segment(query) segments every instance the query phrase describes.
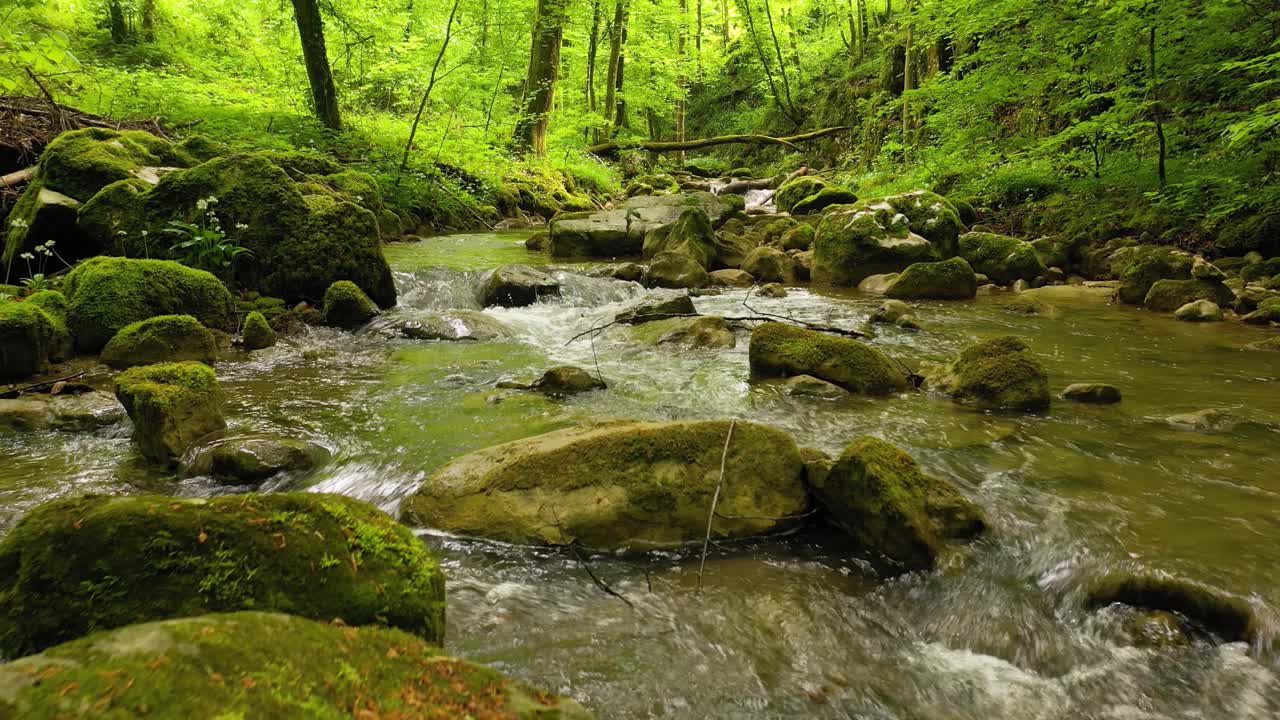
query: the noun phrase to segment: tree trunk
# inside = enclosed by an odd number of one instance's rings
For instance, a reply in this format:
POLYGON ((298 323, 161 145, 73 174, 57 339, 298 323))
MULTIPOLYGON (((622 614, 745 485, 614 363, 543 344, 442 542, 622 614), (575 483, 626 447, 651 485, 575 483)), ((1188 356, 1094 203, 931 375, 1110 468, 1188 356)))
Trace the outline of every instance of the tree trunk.
POLYGON ((722 38, 722 42, 726 50, 731 40, 731 24, 729 12, 729 0, 721 0, 722 38))
POLYGON ((113 44, 123 44, 128 38, 128 34, 123 7, 120 0, 109 0, 108 4, 110 32, 113 44))
POLYGON ((617 58, 615 81, 615 88, 616 110, 614 120, 615 127, 629 128, 626 99, 623 94, 625 82, 626 49, 628 38, 629 7, 624 1, 619 29, 620 52, 617 58))
POLYGON ((596 83, 595 73, 599 42, 600 14, 600 0, 592 0, 592 24, 589 39, 588 52, 585 73, 585 91, 588 108, 593 113, 597 111, 596 83))
POLYGON ((913 76, 916 49, 913 42, 913 24, 909 16, 911 8, 911 0, 907 0, 907 6, 905 10, 908 17, 905 38, 903 81, 902 122, 902 141, 904 145, 910 145, 911 116, 909 94, 915 87, 913 76))
POLYGON ((325 126, 335 131, 342 128, 338 105, 336 91, 327 55, 322 23, 317 0, 292 0, 305 63, 312 92, 315 113, 325 126))
POLYGON ((143 40, 148 43, 155 42, 155 0, 143 0, 141 11, 141 27, 143 40))
POLYGON ((617 110, 617 74, 621 52, 621 30, 624 14, 624 0, 615 0, 614 16, 608 25, 607 33, 610 45, 609 56, 606 71, 606 94, 603 110, 605 125, 600 134, 600 139, 607 139, 611 136, 617 110))
POLYGON ((538 0, 532 36, 530 62, 526 78, 526 94, 523 112, 516 125, 514 136, 517 149, 541 156, 546 153, 546 136, 560 62, 560 55, 566 11, 566 0, 538 0))
POLYGON ((1167 143, 1163 125, 1163 111, 1158 94, 1158 79, 1156 57, 1157 27, 1154 23, 1150 28, 1149 36, 1150 84, 1150 93, 1158 146, 1158 177, 1161 188, 1165 186, 1167 178, 1166 169, 1167 143))
MULTIPOLYGON (((687 76, 684 69, 685 65, 688 5, 687 0, 680 0, 679 7, 680 28, 678 32, 677 47, 677 63, 679 67, 677 79, 677 96, 674 121, 676 142, 683 142, 685 138, 685 119, 687 84, 687 76)), ((678 166, 683 167, 686 161, 685 153, 681 150, 676 152, 676 162, 678 166)))
POLYGON ((797 143, 810 141, 850 130, 850 126, 838 126, 786 137, 775 137, 757 134, 745 135, 730 135, 688 140, 681 142, 650 140, 646 141, 606 142, 587 148, 587 152, 603 157, 614 157, 621 151, 633 149, 656 153, 680 152, 728 144, 780 145, 795 151, 801 151, 797 143))
POLYGON ((774 50, 779 64, 779 71, 787 104, 790 109, 789 115, 795 123, 799 124, 797 120, 798 114, 795 110, 795 106, 792 96, 786 68, 786 62, 783 56, 774 23, 769 0, 763 0, 774 50))

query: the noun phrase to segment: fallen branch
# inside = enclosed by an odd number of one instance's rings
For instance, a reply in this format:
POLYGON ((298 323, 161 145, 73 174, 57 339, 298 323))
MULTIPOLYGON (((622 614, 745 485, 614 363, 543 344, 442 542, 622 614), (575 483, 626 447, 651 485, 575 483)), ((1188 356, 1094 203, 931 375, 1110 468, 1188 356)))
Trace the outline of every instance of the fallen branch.
POLYGON ((569 544, 569 546, 595 585, 607 594, 617 598, 623 602, 634 611, 635 605, 625 597, 613 589, 597 577, 592 570, 587 560, 575 544, 569 544))
POLYGON ((4 175, 0 175, 0 188, 21 185, 31 181, 34 177, 37 169, 36 165, 4 175))
POLYGON ((724 481, 728 450, 736 423, 736 419, 730 421, 722 454, 719 477, 710 508, 702 550, 697 582, 697 590, 700 594, 702 590, 705 565, 713 523, 717 512, 718 501, 724 481))
POLYGON ((41 390, 45 388, 49 388, 57 384, 78 378, 86 374, 87 371, 80 371, 80 372, 64 377, 33 384, 10 390, 0 394, 0 399, 14 399, 19 397, 24 393, 41 390))
MULTIPOLYGON (((822 325, 774 314, 758 312, 756 316, 716 316, 729 323, 785 321, 819 332, 824 332, 858 338, 867 337, 864 333, 854 330, 822 325)), ((620 320, 616 320, 591 328, 576 335, 567 341, 566 346, 584 337, 595 335, 612 326, 621 324, 638 325, 645 322, 682 317, 705 317, 699 313, 657 313, 630 317, 620 320)), ((747 308, 755 312, 753 308, 747 308)))
POLYGON ((779 145, 801 152, 796 143, 811 141, 827 136, 850 130, 851 126, 838 126, 785 137, 776 137, 758 134, 728 135, 682 141, 611 141, 586 148, 588 152, 604 158, 614 157, 622 150, 642 150, 653 153, 681 152, 728 144, 779 145))

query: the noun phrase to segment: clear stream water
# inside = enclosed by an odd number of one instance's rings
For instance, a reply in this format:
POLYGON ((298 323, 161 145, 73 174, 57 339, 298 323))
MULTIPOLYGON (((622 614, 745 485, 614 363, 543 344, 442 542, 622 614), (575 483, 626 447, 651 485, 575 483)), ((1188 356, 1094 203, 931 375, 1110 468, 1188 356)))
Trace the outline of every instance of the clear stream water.
MULTIPOLYGON (((316 329, 251 356, 231 354, 216 368, 229 397, 231 430, 278 432, 311 439, 332 450, 332 462, 291 486, 363 497, 394 513, 401 498, 443 463, 474 449, 598 418, 742 418, 787 428, 804 444, 835 452, 858 435, 874 434, 907 449, 932 473, 952 479, 990 515, 994 530, 934 572, 879 581, 852 549, 816 533, 714 547, 702 594, 696 593, 697 551, 591 558, 592 572, 630 600, 632 608, 599 590, 572 553, 462 540, 422 531, 447 568, 449 600, 448 650, 581 700, 604 718, 1117 718, 1280 718, 1280 655, 1270 641, 1157 649, 1133 644, 1116 612, 1086 612, 1079 587, 1091 575, 1121 566, 1164 570, 1249 598, 1271 623, 1280 599, 1280 354, 1242 349, 1273 331, 1226 323, 1193 326, 1135 309, 1059 299, 1054 317, 1023 317, 1000 310, 1001 298, 916 305, 928 332, 881 330, 875 344, 908 364, 945 358, 978 338, 1022 334, 1048 366, 1055 390, 1076 381, 1111 382, 1124 389, 1122 405, 1098 408, 1058 402, 1043 415, 997 416, 966 411, 926 394, 832 402, 786 397, 773 384, 749 382, 746 332, 734 351, 675 350, 636 345, 625 328, 610 328, 593 343, 566 341, 641 298, 664 295, 626 282, 587 278, 568 266, 551 268, 564 284, 563 298, 526 308, 487 310, 517 331, 514 340, 489 343, 418 342, 316 329), (597 365, 611 389, 562 401, 514 392, 495 402, 495 381, 533 378, 552 364, 597 365), (1204 434, 1172 430, 1163 417, 1211 407, 1233 408, 1245 421, 1228 433, 1204 434)), ((39 501, 71 493, 147 491, 197 495, 233 491, 203 479, 159 475, 140 464, 123 425, 88 434, 0 434, 0 534, 39 501)), ((485 269, 508 262, 545 264, 546 257, 525 253, 520 233, 451 236, 389 247, 405 313, 476 307, 471 282, 485 269)), ((881 302, 877 297, 816 289, 793 289, 785 300, 751 299, 755 309, 857 328, 881 302)), ((702 313, 745 315, 743 291, 694 300, 702 313)))

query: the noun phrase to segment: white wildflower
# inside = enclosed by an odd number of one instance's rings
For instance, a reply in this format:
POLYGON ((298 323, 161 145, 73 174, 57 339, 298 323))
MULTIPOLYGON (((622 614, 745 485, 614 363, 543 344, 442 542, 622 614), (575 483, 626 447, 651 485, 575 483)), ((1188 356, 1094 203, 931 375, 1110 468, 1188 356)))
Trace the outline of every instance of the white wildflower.
POLYGON ((26 260, 30 260, 34 259, 34 255, 29 252, 25 252, 19 255, 20 258, 26 260))
POLYGON ((29 227, 29 223, 21 218, 16 218, 11 222, 11 226, 15 228, 25 228, 29 227))
POLYGON ((208 201, 204 199, 199 199, 196 204, 197 209, 202 212, 208 209, 208 201))
POLYGON ((248 228, 248 224, 242 223, 236 223, 235 228, 238 230, 244 230, 248 228))

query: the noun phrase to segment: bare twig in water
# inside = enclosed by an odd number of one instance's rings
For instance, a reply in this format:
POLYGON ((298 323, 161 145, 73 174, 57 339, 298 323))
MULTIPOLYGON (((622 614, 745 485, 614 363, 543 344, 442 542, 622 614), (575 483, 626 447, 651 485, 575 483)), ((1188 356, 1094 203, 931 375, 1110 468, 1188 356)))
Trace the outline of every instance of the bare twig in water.
POLYGON ((64 377, 33 384, 0 393, 0 399, 14 399, 25 393, 43 389, 47 387, 51 387, 57 384, 78 378, 86 374, 87 371, 80 371, 80 372, 64 377))
POLYGON ((701 594, 705 567, 705 563, 718 501, 724 481, 728 450, 736 423, 736 419, 730 421, 722 454, 719 477, 710 508, 701 556, 697 582, 697 591, 701 594))
POLYGON ((598 578, 592 570, 587 559, 580 551, 576 543, 568 545, 595 585, 608 595, 615 597, 623 602, 630 608, 634 610, 635 608, 634 604, 622 595, 598 578))
MULTIPOLYGON (((818 325, 781 316, 763 313, 755 316, 719 316, 723 320, 730 323, 755 322, 767 322, 777 320, 781 320, 801 326, 811 330, 836 334, 858 338, 865 337, 865 334, 854 330, 818 325)), ((656 313, 644 315, 634 316, 594 326, 576 335, 567 341, 566 346, 586 336, 594 337, 607 328, 621 324, 642 324, 646 322, 665 319, 687 317, 712 317, 696 313, 656 313)))

